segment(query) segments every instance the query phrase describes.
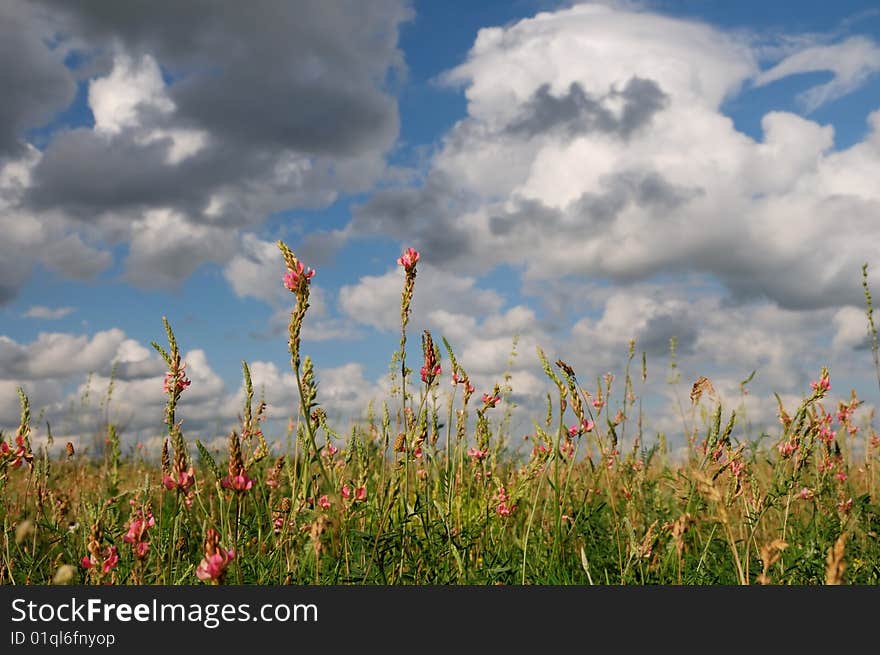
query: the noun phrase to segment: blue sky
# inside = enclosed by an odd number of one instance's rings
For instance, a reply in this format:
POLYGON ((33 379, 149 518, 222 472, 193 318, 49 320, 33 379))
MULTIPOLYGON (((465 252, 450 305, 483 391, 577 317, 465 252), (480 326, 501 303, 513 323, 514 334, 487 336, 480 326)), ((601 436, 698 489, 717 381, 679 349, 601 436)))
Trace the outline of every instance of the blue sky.
POLYGON ((504 375, 514 337, 520 339, 513 380, 523 431, 546 390, 534 354, 536 345, 574 365, 585 379, 622 368, 630 338, 648 352, 653 385, 644 389, 657 413, 650 429, 676 432, 663 370, 669 336, 679 338, 682 377, 710 376, 722 394, 739 403, 738 382, 757 369, 748 409, 758 424, 774 420, 774 390, 794 400, 827 363, 845 395, 852 385, 871 403, 876 395, 861 308, 859 266, 867 261, 879 283, 880 199, 875 183, 880 161, 880 11, 871 2, 791 3, 676 1, 588 3, 492 2, 259 3, 245 21, 240 7, 201 21, 212 5, 156 6, 128 16, 98 3, 89 7, 44 0, 7 4, 0 84, 10 101, 0 120, 0 276, 0 427, 16 422, 15 386, 23 384, 47 417, 60 422, 90 375, 95 388, 105 385, 112 361, 128 362, 114 405, 137 439, 161 429, 161 374, 148 342, 163 338, 161 318, 167 314, 191 363, 197 392, 182 410, 191 430, 207 434, 234 420, 242 358, 254 363, 279 426, 293 407, 284 326, 292 297, 279 286, 283 269, 271 244, 280 237, 318 271, 304 344, 318 366, 327 405, 343 422, 380 396, 393 349, 401 273, 394 263, 402 248, 413 244, 423 253, 412 329, 447 335, 481 387, 504 375))

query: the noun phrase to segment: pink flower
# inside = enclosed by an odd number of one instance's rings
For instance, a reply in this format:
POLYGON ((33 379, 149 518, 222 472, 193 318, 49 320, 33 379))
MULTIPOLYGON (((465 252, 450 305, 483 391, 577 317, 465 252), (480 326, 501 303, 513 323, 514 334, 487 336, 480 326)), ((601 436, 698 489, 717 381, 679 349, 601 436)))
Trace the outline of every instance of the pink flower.
POLYGON ((186 364, 182 363, 176 373, 170 371, 166 372, 163 384, 163 392, 167 394, 173 390, 178 393, 183 391, 191 385, 191 381, 186 376, 185 370, 186 364))
POLYGON ((570 437, 576 436, 580 434, 587 433, 591 432, 594 428, 594 422, 590 420, 585 419, 579 424, 574 424, 570 426, 568 432, 570 437))
POLYGON ((196 576, 203 581, 216 581, 220 579, 224 573, 229 563, 235 558, 235 554, 234 550, 226 550, 218 546, 216 552, 203 558, 196 570, 196 576))
POLYGON ((192 466, 186 471, 177 472, 177 479, 176 479, 170 475, 165 475, 163 478, 163 484, 167 490, 172 490, 177 489, 184 491, 194 484, 194 472, 192 466))
POLYGON ((831 388, 830 381, 827 371, 823 371, 823 374, 818 381, 811 382, 811 388, 815 391, 820 395, 824 395, 831 388))
POLYGON ((413 457, 417 459, 419 459, 422 457, 423 453, 422 449, 420 445, 416 445, 413 451, 413 457))
POLYGON ((100 551, 100 555, 97 557, 93 554, 82 557, 81 564, 85 569, 90 569, 96 566, 100 565, 103 574, 107 574, 118 565, 119 559, 118 552, 116 546, 107 546, 100 551))
POLYGON ((129 523, 127 532, 123 537, 123 541, 131 545, 136 557, 142 559, 146 556, 149 550, 149 544, 146 538, 146 533, 149 528, 155 526, 155 520, 153 514, 148 509, 145 516, 143 511, 137 510, 133 516, 129 523))
POLYGON ((248 477, 247 472, 241 471, 236 475, 226 475, 221 481, 221 486, 227 489, 231 489, 237 492, 244 492, 250 490, 253 486, 254 480, 248 477))
POLYGON ((297 262, 296 269, 288 270, 284 275, 283 280, 285 287, 294 292, 303 284, 308 284, 316 272, 311 268, 305 268, 302 262, 297 262))
POLYGON ((539 456, 548 454, 550 452, 550 448, 543 444, 538 444, 533 448, 532 455, 535 456, 539 456))
POLYGON ((835 476, 840 482, 844 482, 846 481, 848 477, 846 473, 845 472, 841 470, 835 476))
POLYGON ((359 486, 355 491, 355 501, 364 502, 367 498, 367 490, 365 486, 359 486))
POLYGON ((340 450, 332 444, 328 443, 326 448, 325 453, 327 457, 332 457, 340 450))
POLYGON ((798 444, 790 441, 786 441, 785 443, 779 445, 778 449, 781 455, 785 458, 790 457, 794 452, 798 450, 798 444))
POLYGON ((731 462, 730 467, 731 472, 734 477, 739 478, 745 470, 745 465, 740 459, 736 459, 731 462))
POLYGON ((407 272, 412 271, 415 267, 420 258, 420 253, 411 247, 406 249, 400 258, 398 258, 397 263, 405 268, 407 272))
POLYGON ((434 377, 441 374, 441 366, 437 363, 432 369, 427 366, 422 366, 420 372, 422 381, 426 383, 430 383, 434 377))
POLYGON ((592 400, 592 404, 595 409, 600 410, 604 407, 605 403, 605 401, 601 399, 597 398, 592 400))
POLYGON ((845 501, 841 501, 837 506, 838 510, 842 513, 848 513, 852 509, 853 505, 853 500, 854 499, 850 498, 845 501))
POLYGON ((484 458, 490 454, 488 449, 483 450, 476 448, 471 448, 467 451, 467 455, 477 461, 480 461, 484 458))
POLYGON ((560 444, 560 455, 568 459, 572 457, 574 453, 575 447, 574 443, 570 439, 566 439, 563 443, 560 444))
POLYGON ((501 485, 496 497, 498 501, 498 504, 495 511, 501 516, 506 517, 510 515, 516 509, 516 505, 510 504, 510 498, 506 491, 505 487, 501 485))
POLYGON ((804 486, 798 493, 798 497, 803 500, 810 500, 814 498, 815 494, 812 490, 804 486))
POLYGON ((495 407, 497 403, 501 400, 500 396, 496 395, 491 395, 485 392, 482 396, 482 400, 484 404, 488 407, 495 407))
POLYGON ((344 484, 341 491, 341 494, 344 499, 350 499, 351 497, 351 488, 346 484, 344 484))
POLYGON ((321 509, 328 510, 331 506, 331 502, 326 494, 320 497, 318 501, 318 505, 321 509))

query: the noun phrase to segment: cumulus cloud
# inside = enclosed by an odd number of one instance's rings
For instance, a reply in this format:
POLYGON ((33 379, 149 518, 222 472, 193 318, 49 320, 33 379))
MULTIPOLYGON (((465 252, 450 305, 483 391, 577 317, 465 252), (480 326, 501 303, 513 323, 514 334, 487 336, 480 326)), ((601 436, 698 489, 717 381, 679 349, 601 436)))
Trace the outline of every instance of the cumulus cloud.
POLYGON ((30 250, 2 258, 0 302, 10 302, 31 272, 30 261, 44 259, 52 268, 75 278, 91 277, 111 264, 108 246, 129 244, 128 280, 148 286, 168 286, 180 282, 204 261, 226 261, 241 229, 257 227, 276 211, 327 206, 341 194, 368 190, 385 171, 385 155, 397 138, 399 123, 396 99, 388 91, 389 81, 406 70, 397 43, 398 27, 412 16, 405 0, 384 0, 374 3, 281 2, 268 0, 219 12, 213 4, 164 2, 120 13, 112 3, 80 4, 42 0, 34 3, 8 2, 2 10, 0 83, 6 99, 0 112, 0 167, 26 160, 27 172, 13 189, 0 187, 1 223, 38 224, 26 237, 30 250), (72 102, 78 81, 87 86, 86 100, 94 123, 49 132, 41 153, 27 145, 25 129, 43 126, 72 102))
MULTIPOLYGON (((444 77, 464 87, 469 113, 446 134, 422 184, 383 190, 355 209, 349 235, 386 234, 417 246, 428 261, 479 276, 505 263, 523 269, 526 282, 570 277, 619 284, 693 272, 713 276, 737 302, 767 299, 791 309, 811 309, 859 303, 859 265, 875 260, 880 233, 875 226, 880 197, 870 179, 880 165, 880 114, 871 114, 866 140, 845 150, 834 150, 834 129, 788 112, 770 111, 762 119, 763 136, 757 140, 741 132, 722 111, 722 101, 740 92, 749 81, 776 79, 802 68, 801 59, 761 73, 758 53, 749 41, 702 23, 602 5, 587 4, 538 15, 506 26, 481 29, 466 61, 444 77)), ((875 44, 862 39, 839 44, 846 57, 839 74, 849 80, 863 80, 851 71, 870 69, 875 44)), ((834 50, 815 57, 802 47, 803 61, 831 61, 834 50)))
MULTIPOLYGON (((497 291, 477 287, 475 278, 457 275, 426 264, 420 264, 412 310, 416 326, 427 311, 445 310, 449 312, 462 311, 488 315, 498 310, 504 303, 497 291)), ((358 322, 382 330, 390 331, 399 327, 401 294, 403 283, 403 269, 394 268, 382 275, 362 277, 357 284, 343 286, 339 292, 339 301, 342 311, 358 322)))

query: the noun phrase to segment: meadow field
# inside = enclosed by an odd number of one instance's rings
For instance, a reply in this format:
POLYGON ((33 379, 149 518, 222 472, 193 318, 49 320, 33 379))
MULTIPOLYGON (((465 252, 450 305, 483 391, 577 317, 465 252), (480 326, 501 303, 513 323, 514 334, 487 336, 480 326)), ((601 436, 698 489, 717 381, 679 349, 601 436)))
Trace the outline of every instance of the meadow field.
MULTIPOLYGON (((646 373, 634 342, 621 380, 539 353, 547 379, 547 410, 535 418, 525 457, 508 428, 505 380, 488 389, 475 389, 453 347, 440 335, 408 333, 410 306, 417 289, 418 252, 408 248, 397 261, 402 270, 400 348, 392 357, 394 387, 383 403, 370 407, 366 420, 352 425, 331 425, 311 359, 301 352, 301 331, 308 318, 311 272, 282 241, 278 243, 287 266, 278 278, 292 293, 288 348, 301 404, 287 435, 262 433, 267 406, 256 397, 247 364, 242 364, 246 395, 238 428, 228 435, 228 450, 219 457, 197 439, 189 439, 176 411, 191 384, 171 324, 156 349, 167 364, 165 416, 156 416, 156 432, 166 434, 161 452, 124 449, 119 425, 103 425, 101 456, 67 447, 59 456, 37 442, 27 395, 20 393, 21 424, 0 439, 0 584, 188 584, 749 585, 880 584, 880 505, 877 494, 880 441, 871 421, 855 420, 859 398, 829 404, 832 372, 819 370, 798 406, 778 405, 779 424, 756 440, 744 438, 735 407, 722 406, 709 378, 686 381, 690 394, 682 405, 684 456, 675 456, 662 435, 643 433, 643 409, 632 384, 646 373)), ((868 284, 866 326, 877 352, 868 284)))

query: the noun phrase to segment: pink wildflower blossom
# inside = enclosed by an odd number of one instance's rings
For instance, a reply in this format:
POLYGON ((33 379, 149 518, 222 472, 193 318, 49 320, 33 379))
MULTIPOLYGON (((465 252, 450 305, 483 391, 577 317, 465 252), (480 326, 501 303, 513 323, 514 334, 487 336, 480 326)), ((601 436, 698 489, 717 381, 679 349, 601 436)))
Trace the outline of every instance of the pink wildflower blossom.
POLYGON ((308 284, 311 279, 315 275, 315 271, 311 268, 305 268, 302 262, 297 262, 297 267, 293 270, 288 270, 283 277, 283 281, 286 288, 292 291, 296 291, 302 284, 308 284))
POLYGON ((798 498, 805 500, 809 500, 814 499, 815 495, 814 491, 807 487, 803 487, 798 493, 798 498))
POLYGON ((471 448, 467 451, 467 455, 472 458, 476 461, 480 461, 489 455, 489 449, 482 450, 477 448, 471 448))
POLYGON ((497 403, 501 400, 500 396, 496 395, 491 395, 485 392, 482 396, 483 403, 489 407, 495 407, 497 403))
POLYGON ((399 259, 398 257, 397 263, 409 271, 413 270, 420 258, 420 253, 411 247, 406 249, 399 259))

